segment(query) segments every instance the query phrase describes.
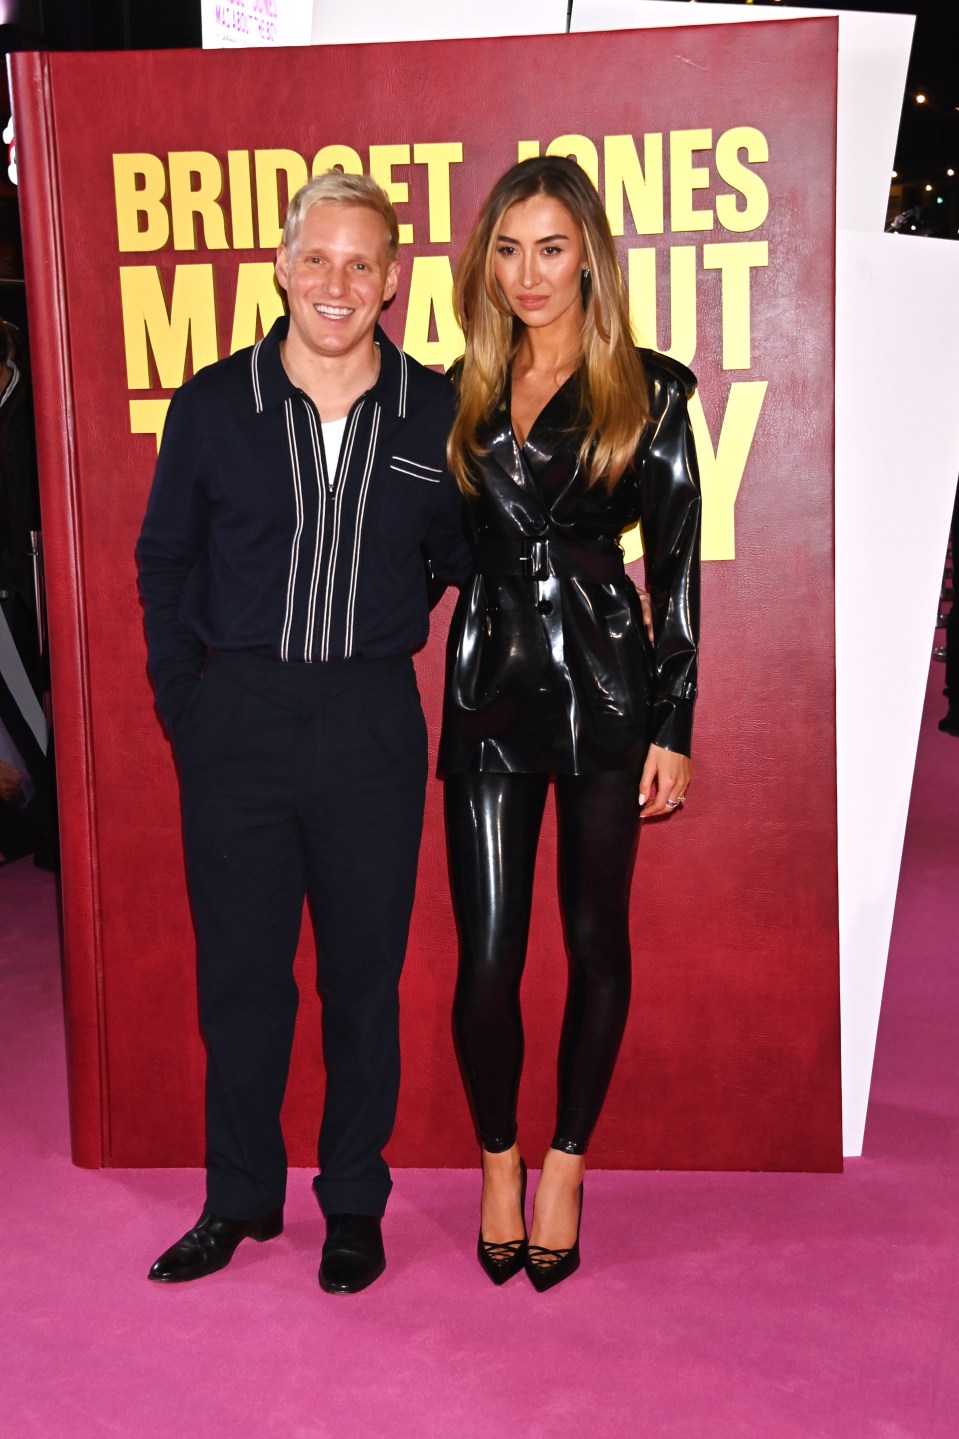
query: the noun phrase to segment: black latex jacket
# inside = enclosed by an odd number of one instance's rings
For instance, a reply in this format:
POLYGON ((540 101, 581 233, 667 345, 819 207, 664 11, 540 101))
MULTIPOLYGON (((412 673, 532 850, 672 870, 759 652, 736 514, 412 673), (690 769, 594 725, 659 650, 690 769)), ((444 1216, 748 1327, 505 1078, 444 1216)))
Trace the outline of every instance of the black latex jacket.
POLYGON ((580 377, 574 374, 540 413, 522 449, 513 435, 508 392, 479 439, 488 452, 473 465, 479 495, 465 504, 466 524, 476 570, 463 589, 451 626, 439 767, 442 772, 472 771, 582 773, 641 766, 649 742, 689 755, 695 694, 699 600, 700 492, 686 400, 696 387, 693 375, 678 362, 644 349, 651 417, 629 468, 611 492, 603 483, 588 486, 579 464, 580 377), (622 567, 617 537, 635 522, 641 522, 656 638, 652 647, 646 635, 637 591, 622 567))

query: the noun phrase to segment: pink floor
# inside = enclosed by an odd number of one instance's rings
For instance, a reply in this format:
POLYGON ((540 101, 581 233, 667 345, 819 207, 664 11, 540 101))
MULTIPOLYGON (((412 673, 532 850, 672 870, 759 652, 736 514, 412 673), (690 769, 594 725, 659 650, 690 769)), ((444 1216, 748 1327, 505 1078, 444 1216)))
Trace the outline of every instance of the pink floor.
POLYGON ((229 1269, 199 1284, 168 1290, 146 1283, 148 1262, 196 1216, 202 1180, 196 1171, 82 1171, 69 1163, 53 883, 25 861, 0 872, 0 1061, 3 1254, 0 1275, 0 1436, 25 1436, 342 1436, 346 1438, 624 1436, 783 1439, 953 1439, 959 1428, 959 988, 955 936, 959 891, 959 740, 937 734, 942 670, 936 665, 926 708, 889 970, 865 1156, 840 1176, 595 1173, 588 1179, 581 1274, 549 1295, 537 1296, 522 1278, 497 1291, 481 1276, 471 1252, 477 1217, 476 1176, 458 1171, 400 1171, 387 1224, 389 1267, 384 1279, 361 1297, 330 1300, 315 1284, 320 1228, 306 1173, 293 1175, 285 1235, 268 1246, 244 1244, 229 1269))

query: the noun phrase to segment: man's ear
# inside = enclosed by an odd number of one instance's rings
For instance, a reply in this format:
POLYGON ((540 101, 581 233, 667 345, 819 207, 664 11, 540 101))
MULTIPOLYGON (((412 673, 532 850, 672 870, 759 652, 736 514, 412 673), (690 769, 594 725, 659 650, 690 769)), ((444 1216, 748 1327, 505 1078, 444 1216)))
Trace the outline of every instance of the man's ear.
POLYGON ((286 245, 281 243, 277 248, 275 263, 275 273, 278 284, 285 292, 288 288, 289 257, 286 245))
POLYGON ((399 259, 394 259, 388 266, 384 291, 384 303, 392 298, 397 291, 399 278, 401 270, 401 265, 399 259))

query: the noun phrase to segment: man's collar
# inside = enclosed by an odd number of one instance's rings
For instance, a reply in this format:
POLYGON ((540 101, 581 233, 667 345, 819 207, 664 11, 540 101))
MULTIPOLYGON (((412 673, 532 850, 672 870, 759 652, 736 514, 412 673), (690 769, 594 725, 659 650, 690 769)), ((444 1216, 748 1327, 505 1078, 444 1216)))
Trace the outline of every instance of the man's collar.
MULTIPOLYGON (((287 374, 282 362, 279 345, 287 338, 290 317, 283 315, 274 324, 269 333, 254 346, 251 355, 251 378, 253 399, 257 413, 281 404, 299 393, 287 374)), ((407 356, 395 346, 378 324, 373 335, 380 352, 380 369, 378 378, 368 393, 385 409, 396 412, 399 418, 405 418, 407 405, 408 365, 407 356)))
POLYGON ((297 393, 284 368, 280 353, 280 345, 286 338, 289 327, 289 316, 281 315, 266 336, 255 344, 251 353, 251 378, 254 403, 257 413, 261 413, 266 409, 283 403, 297 393))

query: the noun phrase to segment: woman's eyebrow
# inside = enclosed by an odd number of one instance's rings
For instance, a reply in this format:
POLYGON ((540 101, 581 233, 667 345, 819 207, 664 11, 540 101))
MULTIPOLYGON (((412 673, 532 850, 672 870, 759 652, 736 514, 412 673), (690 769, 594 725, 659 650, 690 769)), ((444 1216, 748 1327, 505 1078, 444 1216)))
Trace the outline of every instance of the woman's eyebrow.
MULTIPOLYGON (((564 234, 554 234, 538 239, 533 243, 540 245, 548 243, 557 240, 568 240, 568 236, 564 234)), ((521 243, 517 240, 504 234, 498 234, 498 240, 516 244, 521 243)))

